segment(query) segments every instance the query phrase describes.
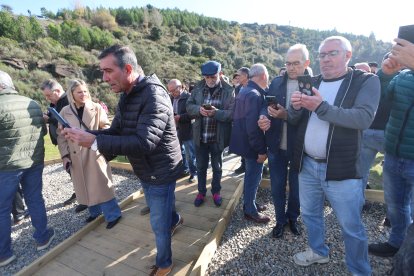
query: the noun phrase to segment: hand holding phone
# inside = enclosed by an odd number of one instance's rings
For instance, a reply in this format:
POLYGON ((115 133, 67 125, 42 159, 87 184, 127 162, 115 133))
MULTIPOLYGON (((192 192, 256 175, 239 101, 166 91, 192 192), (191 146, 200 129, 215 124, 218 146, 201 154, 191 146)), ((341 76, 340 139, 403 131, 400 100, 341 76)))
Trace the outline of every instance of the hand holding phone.
POLYGON ((70 128, 70 126, 68 122, 52 107, 49 107, 47 108, 51 115, 53 117, 65 128, 70 128))
POLYGON ((312 91, 312 77, 309 75, 301 75, 300 77, 299 75, 297 81, 298 79, 299 91, 309 96, 310 96, 314 95, 312 91))
POLYGON ((277 105, 278 103, 276 97, 277 96, 272 96, 269 95, 265 96, 265 98, 267 105, 273 107, 271 108, 277 109, 277 105))
POLYGON ((203 104, 202 107, 206 110, 211 110, 212 109, 212 105, 210 104, 203 104))
POLYGON ((398 38, 404 39, 412 43, 414 43, 414 25, 408 25, 404 26, 401 26, 399 27, 398 38))

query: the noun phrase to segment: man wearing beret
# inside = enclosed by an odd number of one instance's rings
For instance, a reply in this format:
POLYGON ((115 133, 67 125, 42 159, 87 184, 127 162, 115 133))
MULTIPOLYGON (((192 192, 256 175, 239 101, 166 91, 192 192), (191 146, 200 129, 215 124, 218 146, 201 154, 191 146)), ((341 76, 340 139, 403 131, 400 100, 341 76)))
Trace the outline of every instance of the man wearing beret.
POLYGON ((222 174, 222 154, 224 149, 229 145, 234 101, 234 88, 220 77, 221 69, 221 64, 215 61, 208 61, 201 66, 201 72, 204 79, 197 83, 193 90, 186 104, 187 112, 191 117, 196 118, 193 127, 193 137, 196 148, 196 152, 198 184, 198 194, 194 202, 195 206, 198 207, 204 203, 207 191, 206 186, 206 178, 209 159, 211 156, 211 166, 213 171, 212 188, 213 201, 216 206, 220 206, 222 202, 220 194, 221 187, 220 183, 222 174))

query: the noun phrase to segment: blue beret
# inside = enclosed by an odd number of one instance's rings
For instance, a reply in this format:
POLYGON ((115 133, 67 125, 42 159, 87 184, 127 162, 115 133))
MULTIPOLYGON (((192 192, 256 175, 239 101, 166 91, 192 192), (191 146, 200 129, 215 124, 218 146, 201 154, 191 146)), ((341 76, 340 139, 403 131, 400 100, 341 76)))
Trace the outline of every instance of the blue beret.
POLYGON ((205 63, 201 66, 201 72, 203 76, 209 76, 214 75, 220 72, 221 70, 221 65, 219 62, 213 61, 209 61, 205 63))

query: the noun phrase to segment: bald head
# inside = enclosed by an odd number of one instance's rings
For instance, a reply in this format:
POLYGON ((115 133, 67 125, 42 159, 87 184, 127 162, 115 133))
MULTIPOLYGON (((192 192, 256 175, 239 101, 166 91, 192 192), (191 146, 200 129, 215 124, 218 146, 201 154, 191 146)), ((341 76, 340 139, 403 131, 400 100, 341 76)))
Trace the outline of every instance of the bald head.
POLYGON ((357 63, 354 65, 356 69, 363 70, 361 71, 367 72, 371 72, 371 69, 368 63, 364 62, 360 63, 357 63))
POLYGON ((177 98, 180 96, 183 89, 182 88, 182 83, 177 79, 172 79, 168 82, 167 87, 168 91, 169 91, 172 96, 172 97, 177 98))

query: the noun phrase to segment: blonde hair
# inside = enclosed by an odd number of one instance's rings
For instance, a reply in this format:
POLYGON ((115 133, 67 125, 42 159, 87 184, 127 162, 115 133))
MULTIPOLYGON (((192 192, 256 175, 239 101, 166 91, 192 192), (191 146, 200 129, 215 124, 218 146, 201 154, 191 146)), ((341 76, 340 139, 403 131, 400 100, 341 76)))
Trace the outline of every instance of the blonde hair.
POLYGON ((88 87, 85 81, 84 81, 80 79, 73 79, 69 81, 69 83, 67 93, 68 98, 69 102, 74 104, 75 103, 73 95, 74 90, 81 85, 85 87, 87 92, 87 96, 89 100, 92 100, 91 97, 88 87))

